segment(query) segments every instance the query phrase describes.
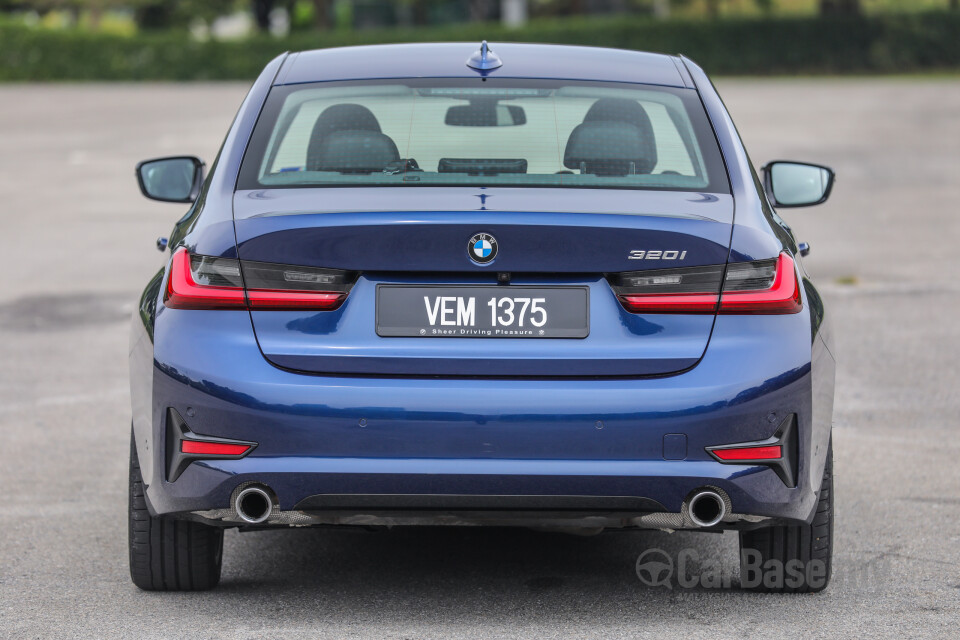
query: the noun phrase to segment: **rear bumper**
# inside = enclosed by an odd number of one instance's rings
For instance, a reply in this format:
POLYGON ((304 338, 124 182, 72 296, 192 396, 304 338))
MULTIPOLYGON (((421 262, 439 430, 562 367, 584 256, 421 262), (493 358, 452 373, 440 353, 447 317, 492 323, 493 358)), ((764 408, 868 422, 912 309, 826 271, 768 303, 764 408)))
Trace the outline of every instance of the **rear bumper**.
POLYGON ((235 525, 227 513, 237 486, 252 482, 266 484, 278 498, 277 515, 268 524, 374 523, 373 519, 425 516, 435 524, 448 515, 465 525, 464 514, 482 513, 490 523, 505 515, 516 522, 561 516, 611 519, 625 526, 642 526, 645 513, 682 514, 684 502, 698 487, 714 486, 729 496, 734 514, 801 521, 811 519, 829 439, 829 414, 814 405, 814 398, 832 397, 833 361, 816 335, 811 343, 807 314, 789 316, 719 317, 706 355, 694 369, 677 376, 640 379, 533 380, 384 378, 308 376, 277 369, 262 358, 245 312, 186 312, 164 309, 155 326, 155 349, 147 339, 135 341, 132 369, 135 433, 151 511, 235 525), (703 447, 767 439, 789 413, 798 415, 799 455, 797 487, 790 488, 767 466, 720 464, 703 447), (167 406, 176 409, 196 434, 258 442, 256 450, 240 460, 193 461, 172 484, 165 477, 165 418, 167 406))
POLYGON ((697 489, 715 489, 735 506, 717 528, 732 528, 770 518, 795 520, 805 518, 798 513, 803 504, 759 502, 755 494, 784 484, 767 468, 728 468, 712 462, 671 461, 626 463, 606 461, 509 461, 447 460, 442 461, 337 459, 288 457, 261 464, 194 463, 197 486, 216 486, 227 498, 195 502, 228 506, 195 508, 187 516, 223 526, 245 525, 231 505, 239 489, 252 484, 264 486, 278 497, 270 517, 262 526, 320 524, 363 525, 456 525, 582 526, 660 528, 695 528, 688 516, 686 504, 697 489))

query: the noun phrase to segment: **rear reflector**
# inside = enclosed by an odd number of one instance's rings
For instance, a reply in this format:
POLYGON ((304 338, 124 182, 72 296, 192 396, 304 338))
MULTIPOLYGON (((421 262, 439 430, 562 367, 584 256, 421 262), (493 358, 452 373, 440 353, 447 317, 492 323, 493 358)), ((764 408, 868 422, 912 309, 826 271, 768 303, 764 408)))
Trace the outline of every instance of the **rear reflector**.
POLYGON ((243 262, 233 259, 192 255, 182 247, 173 254, 164 302, 167 307, 179 309, 333 310, 339 307, 346 298, 355 274, 344 271, 255 262, 243 262), (249 287, 245 290, 243 286, 245 278, 249 287))
POLYGON ((183 440, 181 443, 181 452, 189 454, 219 456, 241 456, 247 452, 252 446, 248 445, 232 444, 227 443, 199 441, 189 440, 183 440))
POLYGON ((718 449, 710 449, 711 453, 721 460, 726 461, 735 461, 776 460, 782 458, 782 450, 780 445, 775 445, 771 446, 761 446, 718 449))
POLYGON ((630 312, 653 314, 788 314, 800 312, 802 306, 799 287, 793 259, 787 254, 782 252, 777 259, 742 263, 717 266, 619 274, 614 287, 623 306, 630 312), (723 280, 722 291, 720 285, 721 276, 723 280))

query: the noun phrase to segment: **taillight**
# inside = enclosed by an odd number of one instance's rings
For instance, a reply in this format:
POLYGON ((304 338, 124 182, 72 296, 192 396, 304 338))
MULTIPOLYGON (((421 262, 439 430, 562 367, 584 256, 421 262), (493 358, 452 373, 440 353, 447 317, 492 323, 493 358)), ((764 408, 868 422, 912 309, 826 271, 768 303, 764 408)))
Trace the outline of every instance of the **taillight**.
POLYGON ((615 285, 620 301, 627 310, 636 313, 686 313, 690 314, 705 313, 715 313, 718 304, 721 280, 723 276, 723 264, 710 266, 635 272, 619 274, 615 285))
POLYGON ((273 291, 263 290, 247 290, 250 308, 257 310, 310 309, 323 310, 333 310, 340 306, 346 296, 346 293, 332 292, 273 291))
POLYGON ((191 256, 183 247, 173 254, 164 303, 167 307, 182 309, 231 309, 246 308, 246 304, 238 261, 225 259, 212 259, 195 262, 191 260, 191 256))
POLYGON ((249 302, 250 308, 260 310, 307 309, 330 310, 338 308, 346 297, 353 280, 353 274, 345 271, 269 263, 242 261, 241 265, 249 302))
POLYGON ((799 312, 803 308, 793 260, 787 253, 781 253, 777 259, 724 265, 623 273, 617 275, 613 284, 619 299, 625 308, 634 313, 659 314, 703 314, 710 313, 733 314, 786 314, 799 312))
POLYGON ((768 261, 732 264, 728 266, 719 310, 720 314, 790 314, 799 312, 802 308, 801 297, 793 259, 787 253, 781 253, 776 261, 768 261))
POLYGON ((164 302, 167 307, 181 309, 224 309, 293 310, 298 309, 331 310, 338 308, 346 298, 353 280, 353 274, 344 271, 192 255, 182 247, 173 254, 164 302))

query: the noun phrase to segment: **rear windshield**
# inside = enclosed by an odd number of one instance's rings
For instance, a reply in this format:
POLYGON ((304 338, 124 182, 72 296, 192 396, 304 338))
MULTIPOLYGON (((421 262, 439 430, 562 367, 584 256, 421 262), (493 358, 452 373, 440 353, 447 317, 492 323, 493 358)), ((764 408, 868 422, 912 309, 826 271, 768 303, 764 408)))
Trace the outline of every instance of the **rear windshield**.
POLYGON ((322 186, 486 186, 653 189, 729 193, 729 186, 715 138, 695 90, 632 84, 486 78, 466 79, 410 79, 280 86, 272 90, 248 146, 239 177, 238 189, 322 186))

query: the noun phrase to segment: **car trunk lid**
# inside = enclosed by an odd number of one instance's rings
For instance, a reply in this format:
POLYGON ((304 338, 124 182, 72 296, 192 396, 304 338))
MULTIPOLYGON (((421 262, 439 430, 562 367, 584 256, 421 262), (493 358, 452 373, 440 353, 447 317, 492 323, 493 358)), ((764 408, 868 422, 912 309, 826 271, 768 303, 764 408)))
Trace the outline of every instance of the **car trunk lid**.
POLYGON ((473 189, 421 188, 240 190, 235 197, 235 220, 240 260, 345 270, 360 273, 345 302, 337 311, 251 311, 252 321, 265 358, 279 367, 316 374, 502 377, 577 377, 665 375, 695 366, 708 344, 714 315, 632 314, 622 308, 606 276, 622 272, 721 264, 727 259, 733 208, 731 196, 685 192, 569 189, 558 206, 557 189, 473 189), (436 334, 425 324, 422 333, 392 333, 386 327, 384 305, 402 306, 408 317, 440 318, 445 308, 456 318, 458 298, 475 297, 475 315, 502 312, 506 307, 486 308, 488 297, 551 298, 559 287, 567 297, 560 305, 582 306, 587 318, 569 337, 527 324, 532 333, 462 333, 467 327, 452 324, 452 333, 436 334), (470 256, 470 242, 479 236, 496 242, 496 258, 483 265, 470 256))

